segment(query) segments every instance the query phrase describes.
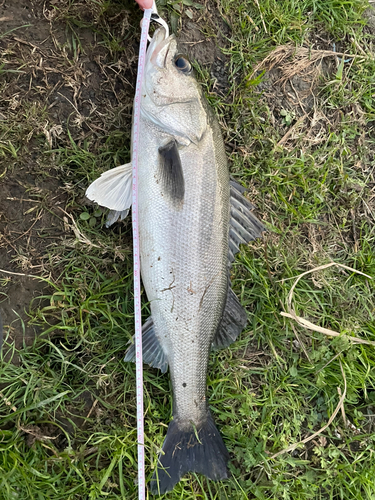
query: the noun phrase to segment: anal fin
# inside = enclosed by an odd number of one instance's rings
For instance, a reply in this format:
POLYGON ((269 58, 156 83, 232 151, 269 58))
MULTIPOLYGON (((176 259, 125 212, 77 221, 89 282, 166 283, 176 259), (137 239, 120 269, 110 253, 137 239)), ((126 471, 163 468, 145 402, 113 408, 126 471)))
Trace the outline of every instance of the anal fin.
POLYGON ((247 321, 247 315, 245 310, 230 286, 229 286, 225 305, 222 318, 215 337, 212 343, 212 349, 215 350, 225 348, 234 342, 246 325, 247 321))
MULTIPOLYGON (((155 368, 159 368, 163 374, 168 370, 168 361, 166 356, 155 333, 152 317, 149 317, 143 326, 142 331, 142 340, 143 362, 155 368)), ((126 351, 124 361, 129 362, 135 362, 136 355, 135 351, 134 336, 133 338, 133 342, 126 351)))

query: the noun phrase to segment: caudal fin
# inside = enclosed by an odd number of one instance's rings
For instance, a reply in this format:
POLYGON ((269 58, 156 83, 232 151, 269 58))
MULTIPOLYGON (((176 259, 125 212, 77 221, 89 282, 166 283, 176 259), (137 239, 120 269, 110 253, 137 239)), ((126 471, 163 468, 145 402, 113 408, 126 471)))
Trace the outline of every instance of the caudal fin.
POLYGON ((227 463, 229 459, 229 454, 210 413, 208 413, 207 419, 200 427, 188 426, 179 426, 178 421, 174 419, 169 425, 166 437, 162 448, 163 452, 160 456, 157 469, 152 479, 150 487, 153 494, 163 494, 171 490, 187 472, 196 472, 204 475, 211 480, 222 480, 228 478, 227 463))

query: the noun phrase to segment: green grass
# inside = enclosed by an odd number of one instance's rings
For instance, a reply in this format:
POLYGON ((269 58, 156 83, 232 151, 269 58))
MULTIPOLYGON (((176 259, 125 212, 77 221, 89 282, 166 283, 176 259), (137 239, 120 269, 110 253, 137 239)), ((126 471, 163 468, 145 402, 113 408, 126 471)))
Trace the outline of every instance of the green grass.
MULTIPOLYGON (((345 337, 355 336, 375 342, 374 283, 363 276, 333 267, 301 278, 292 299, 297 313, 318 325, 338 331, 345 336, 335 338, 303 329, 280 315, 297 275, 333 260, 375 277, 374 132, 374 85, 375 61, 371 51, 374 36, 366 32, 362 15, 367 3, 359 0, 287 1, 237 2, 222 0, 220 10, 233 29, 225 49, 230 90, 223 96, 214 93, 208 71, 201 67, 198 75, 221 122, 226 143, 234 146, 230 159, 232 174, 245 186, 269 230, 265 239, 241 250, 232 271, 233 287, 248 312, 248 326, 234 345, 211 356, 208 385, 211 409, 233 458, 230 463, 232 479, 218 484, 196 475, 186 476, 165 499, 206 499, 375 500, 375 346, 354 344, 345 337), (309 46, 318 34, 331 43, 341 41, 340 51, 368 56, 345 63, 341 72, 323 72, 316 81, 314 106, 294 137, 278 146, 280 140, 296 122, 299 113, 288 126, 279 111, 284 105, 256 86, 266 75, 249 79, 253 67, 277 46, 289 43, 309 46), (292 452, 271 456, 310 435, 325 425, 338 404, 344 383, 341 366, 346 378, 345 423, 341 411, 323 434, 292 452), (315 111, 322 113, 321 126, 312 134, 311 119, 315 111)), ((104 170, 129 160, 129 118, 122 119, 119 110, 109 109, 111 123, 102 134, 81 141, 73 132, 52 149, 47 146, 40 125, 46 118, 44 107, 24 108, 25 120, 17 112, 3 125, 0 152, 1 165, 17 160, 8 170, 15 173, 30 152, 22 137, 32 133, 45 154, 39 172, 52 165, 67 185, 67 207, 78 228, 91 244, 79 242, 70 230, 69 238, 48 248, 52 277, 41 301, 30 302, 29 320, 41 333, 32 346, 18 351, 22 363, 12 364, 13 347, 10 341, 4 346, 4 361, 0 366, 1 393, 0 402, 0 499, 136 499, 136 476, 135 367, 121 361, 133 330, 131 231, 129 222, 116 232, 103 229, 104 216, 81 204, 85 187, 104 170)), ((147 367, 144 372, 145 386, 146 475, 150 480, 171 414, 169 377, 147 367)), ((72 32, 72 27, 92 29, 115 58, 124 51, 119 28, 110 36, 109 19, 122 10, 120 2, 93 2, 91 21, 81 13, 78 2, 64 2, 58 17, 72 32)), ((70 49, 73 55, 83 49, 76 33, 70 49)), ((144 301, 144 317, 148 316, 148 304, 144 301)), ((270 91, 281 90, 277 83, 270 91)))

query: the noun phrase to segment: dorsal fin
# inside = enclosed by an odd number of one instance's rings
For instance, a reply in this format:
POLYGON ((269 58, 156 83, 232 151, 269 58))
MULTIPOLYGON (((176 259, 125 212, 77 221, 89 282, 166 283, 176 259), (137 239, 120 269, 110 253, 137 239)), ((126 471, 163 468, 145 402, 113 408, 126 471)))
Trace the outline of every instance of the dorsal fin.
POLYGON ((214 350, 227 347, 235 341, 246 325, 247 321, 247 315, 245 310, 234 293, 229 283, 226 301, 221 321, 214 339, 212 343, 212 349, 214 350))
POLYGON ((263 225, 253 213, 254 206, 242 195, 245 189, 233 180, 231 178, 230 185, 230 194, 231 212, 229 236, 228 266, 230 266, 239 250, 239 245, 248 243, 261 236, 265 229, 263 225))
MULTIPOLYGON (((245 189, 237 183, 231 179, 230 184, 230 193, 231 213, 229 233, 228 268, 229 268, 239 250, 239 245, 248 243, 261 236, 265 229, 263 225, 256 217, 253 213, 254 206, 243 196, 245 189)), ((247 315, 245 310, 240 303, 237 297, 231 288, 230 281, 228 277, 228 289, 226 301, 221 321, 212 344, 212 349, 216 349, 225 348, 235 341, 245 326, 247 321, 247 315)))

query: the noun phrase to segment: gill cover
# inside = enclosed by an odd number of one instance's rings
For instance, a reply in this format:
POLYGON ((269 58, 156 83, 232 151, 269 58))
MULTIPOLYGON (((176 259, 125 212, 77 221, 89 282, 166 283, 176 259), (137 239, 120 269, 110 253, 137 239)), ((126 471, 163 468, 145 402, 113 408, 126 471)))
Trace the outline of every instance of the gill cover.
POLYGON ((177 43, 174 35, 166 37, 165 28, 159 28, 155 33, 147 50, 145 70, 142 92, 141 111, 143 118, 155 125, 168 134, 173 136, 179 144, 187 145, 192 142, 198 144, 207 127, 207 120, 205 110, 202 103, 202 92, 192 73, 190 62, 183 56, 179 54, 177 43))

